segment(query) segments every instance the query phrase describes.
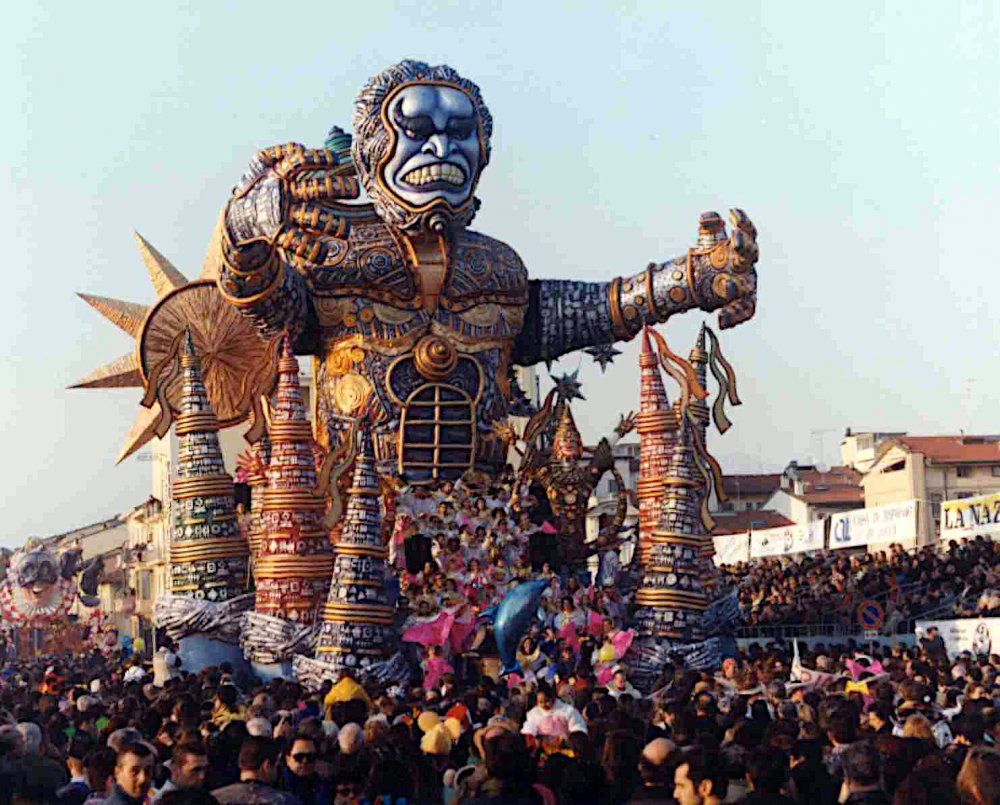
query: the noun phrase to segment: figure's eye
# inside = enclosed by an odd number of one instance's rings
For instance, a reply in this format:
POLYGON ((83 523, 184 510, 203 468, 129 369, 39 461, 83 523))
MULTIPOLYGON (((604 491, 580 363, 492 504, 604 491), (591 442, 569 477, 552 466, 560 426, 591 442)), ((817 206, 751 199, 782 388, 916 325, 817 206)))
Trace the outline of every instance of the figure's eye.
POLYGON ((474 121, 470 120, 459 120, 457 121, 450 121, 447 128, 447 133, 452 137, 459 139, 465 139, 469 137, 475 129, 474 121))
POLYGON ((430 118, 423 116, 399 119, 398 122, 405 136, 412 140, 427 140, 434 132, 434 125, 430 118))

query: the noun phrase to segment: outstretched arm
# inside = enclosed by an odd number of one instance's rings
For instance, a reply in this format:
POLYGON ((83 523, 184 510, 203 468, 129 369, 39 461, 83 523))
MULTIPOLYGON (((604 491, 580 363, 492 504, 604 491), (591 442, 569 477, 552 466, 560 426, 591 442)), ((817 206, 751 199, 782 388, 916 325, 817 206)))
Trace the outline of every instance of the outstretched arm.
POLYGON ((225 210, 221 245, 222 255, 218 286, 224 298, 254 320, 266 336, 287 330, 297 335, 305 320, 308 308, 308 297, 305 279, 296 266, 321 265, 342 258, 345 247, 342 240, 347 231, 347 220, 322 202, 356 197, 358 192, 356 179, 342 175, 334 154, 324 149, 312 149, 294 143, 265 149, 258 153, 243 176, 225 210))
POLYGON ((707 311, 721 310, 718 323, 723 330, 752 318, 755 312, 757 279, 755 268, 758 253, 755 227, 741 210, 731 210, 733 233, 727 237, 724 223, 716 213, 703 214, 700 221, 698 245, 683 255, 663 263, 651 263, 645 271, 628 278, 619 278, 607 283, 592 283, 564 280, 531 281, 529 305, 524 327, 516 343, 513 357, 516 363, 526 365, 552 360, 577 349, 632 339, 644 325, 664 322, 673 315, 695 308, 707 311))

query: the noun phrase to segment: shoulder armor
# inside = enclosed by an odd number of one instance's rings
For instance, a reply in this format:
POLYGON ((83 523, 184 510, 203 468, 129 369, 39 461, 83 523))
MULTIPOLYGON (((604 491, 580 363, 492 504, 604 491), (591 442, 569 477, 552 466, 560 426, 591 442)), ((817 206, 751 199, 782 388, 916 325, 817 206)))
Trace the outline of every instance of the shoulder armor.
POLYGON ((480 233, 464 230, 457 237, 451 257, 451 269, 442 304, 453 311, 459 311, 475 305, 491 302, 503 305, 522 305, 528 302, 528 285, 527 272, 519 256, 510 246, 480 233))
POLYGON ((307 270, 312 291, 319 296, 358 296, 407 308, 419 306, 417 287, 409 270, 402 249, 385 224, 380 221, 367 221, 353 225, 344 245, 344 257, 334 264, 310 265, 307 270))

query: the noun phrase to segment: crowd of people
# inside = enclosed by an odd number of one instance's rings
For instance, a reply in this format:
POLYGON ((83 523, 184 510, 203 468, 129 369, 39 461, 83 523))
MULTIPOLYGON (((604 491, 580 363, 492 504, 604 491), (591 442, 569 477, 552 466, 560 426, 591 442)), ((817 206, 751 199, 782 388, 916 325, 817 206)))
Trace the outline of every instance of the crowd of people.
POLYGON ((537 499, 523 493, 515 502, 515 477, 511 469, 496 479, 469 477, 455 482, 405 488, 398 493, 389 559, 399 580, 401 609, 408 614, 403 627, 403 642, 420 647, 425 688, 433 688, 442 675, 495 654, 490 628, 477 617, 498 603, 510 588, 527 579, 545 579, 550 583, 542 597, 538 619, 523 640, 518 656, 523 673, 512 676, 512 684, 523 678, 552 680, 556 674, 591 673, 605 686, 633 640, 632 630, 624 629, 627 603, 618 586, 621 576, 616 550, 600 557, 597 573, 560 573, 557 538, 537 499))
POLYGON ((576 671, 510 685, 486 675, 464 678, 445 672, 434 686, 365 686, 348 675, 311 693, 288 681, 243 685, 226 665, 188 674, 171 646, 161 646, 150 669, 139 658, 110 660, 98 654, 16 664, 4 669, 0 691, 0 803, 139 805, 143 803, 277 803, 281 805, 485 803, 746 803, 1000 803, 1000 754, 992 745, 1000 739, 1000 656, 949 655, 940 635, 930 632, 916 648, 878 647, 863 655, 855 646, 816 646, 797 655, 776 644, 727 657, 716 672, 668 664, 656 692, 641 697, 620 667, 606 686, 576 671))
POLYGON ((1000 611, 1000 544, 981 536, 950 543, 944 550, 931 545, 909 553, 897 544, 888 549, 848 557, 839 552, 826 552, 797 559, 786 557, 761 559, 722 568, 724 579, 740 586, 740 603, 747 626, 823 624, 829 626, 853 626, 857 607, 866 598, 883 602, 886 614, 885 635, 912 630, 912 620, 933 611, 940 617, 988 615, 1000 611))
MULTIPOLYGON (((20 661, 8 657, 0 674, 0 804, 113 805, 252 803, 275 805, 416 805, 696 803, 1000 803, 1000 655, 953 654, 933 628, 913 646, 791 645, 781 641, 728 650, 719 667, 693 669, 675 654, 650 690, 637 691, 630 680, 629 576, 610 552, 593 573, 571 573, 559 566, 556 536, 540 500, 524 495, 516 502, 513 473, 399 490, 388 540, 394 599, 406 615, 400 639, 411 655, 409 680, 376 683, 346 674, 314 691, 281 679, 264 684, 225 664, 191 673, 184 665, 184 652, 162 636, 151 657, 143 644, 103 641, 90 652, 20 661), (524 579, 546 579, 539 615, 519 644, 516 672, 501 676, 489 622, 479 617, 524 579)), ((722 590, 734 589, 749 624, 837 623, 852 617, 858 599, 880 598, 899 621, 942 605, 992 611, 999 597, 994 543, 979 538, 939 550, 889 551, 852 557, 823 555, 796 562, 771 559, 721 570, 722 590)))

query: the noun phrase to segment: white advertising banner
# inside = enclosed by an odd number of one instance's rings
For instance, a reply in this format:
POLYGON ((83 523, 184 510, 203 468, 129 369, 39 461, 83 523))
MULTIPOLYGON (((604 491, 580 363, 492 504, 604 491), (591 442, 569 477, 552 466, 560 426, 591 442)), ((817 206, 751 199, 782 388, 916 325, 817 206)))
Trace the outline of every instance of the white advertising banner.
POLYGON ((917 501, 911 500, 906 502, 856 510, 831 516, 831 524, 829 545, 830 549, 839 549, 897 542, 915 542, 917 519, 917 501))
POLYGON ((735 534, 714 536, 713 541, 715 553, 714 560, 716 565, 733 564, 750 561, 748 533, 744 532, 735 534))
POLYGON ((824 522, 820 520, 812 523, 752 531, 750 541, 750 558, 761 558, 819 551, 823 549, 824 529, 824 522))
POLYGON ((941 519, 941 540, 945 542, 951 539, 970 538, 978 535, 1000 536, 1000 494, 990 494, 942 502, 941 519))
POLYGON ((915 632, 918 639, 925 637, 928 629, 937 626, 950 658, 964 651, 970 651, 976 655, 1000 653, 1000 618, 992 618, 973 618, 950 620, 939 620, 917 621, 915 625, 915 632))

